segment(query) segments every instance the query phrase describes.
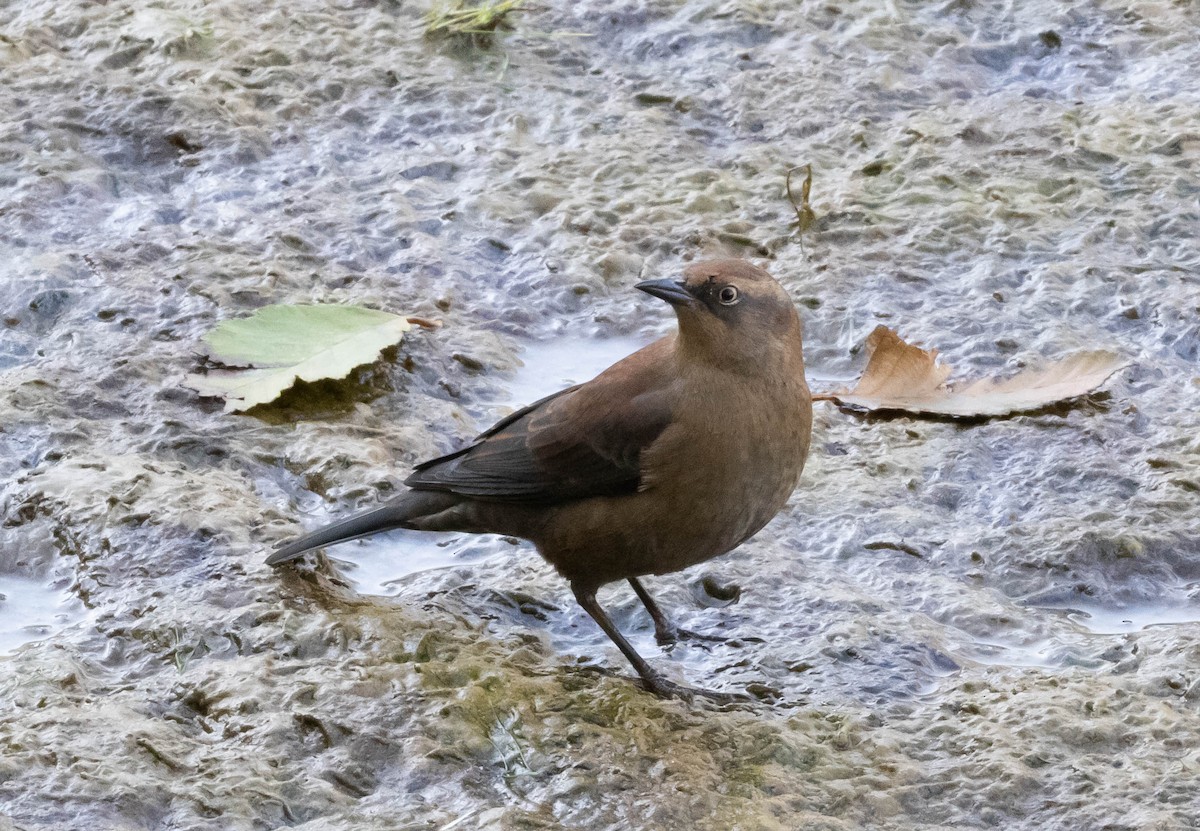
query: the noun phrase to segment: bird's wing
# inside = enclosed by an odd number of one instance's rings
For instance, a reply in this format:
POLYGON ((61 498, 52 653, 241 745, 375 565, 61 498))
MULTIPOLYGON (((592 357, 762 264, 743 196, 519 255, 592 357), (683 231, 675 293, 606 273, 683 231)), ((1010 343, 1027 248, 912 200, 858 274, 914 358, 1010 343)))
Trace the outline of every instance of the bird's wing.
POLYGON ((487 501, 526 502, 547 504, 588 497, 635 492, 641 483, 640 455, 671 422, 669 397, 661 385, 600 377, 587 384, 568 388, 508 416, 480 436, 467 448, 420 464, 405 483, 415 489, 438 490, 487 501))

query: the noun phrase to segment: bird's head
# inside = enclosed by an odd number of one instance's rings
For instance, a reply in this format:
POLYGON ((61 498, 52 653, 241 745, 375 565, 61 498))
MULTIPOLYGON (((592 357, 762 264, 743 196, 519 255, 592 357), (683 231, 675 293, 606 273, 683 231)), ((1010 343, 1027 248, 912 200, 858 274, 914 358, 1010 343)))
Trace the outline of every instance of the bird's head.
POLYGON ((635 287, 672 304, 679 321, 679 350, 706 362, 736 367, 742 371, 757 366, 767 371, 778 371, 781 364, 802 363, 802 337, 800 321, 793 302, 781 285, 767 272, 743 260, 721 259, 693 264, 684 270, 682 280, 665 279, 640 282, 635 287))

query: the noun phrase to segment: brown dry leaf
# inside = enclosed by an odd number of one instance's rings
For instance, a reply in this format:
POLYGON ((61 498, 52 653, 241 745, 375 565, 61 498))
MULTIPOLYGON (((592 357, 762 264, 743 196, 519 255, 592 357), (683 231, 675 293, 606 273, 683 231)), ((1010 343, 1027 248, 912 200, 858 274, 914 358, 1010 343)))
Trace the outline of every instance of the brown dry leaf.
POLYGON ((830 400, 842 405, 873 411, 887 410, 961 418, 993 417, 1038 409, 1059 402, 1083 396, 1097 389, 1114 373, 1129 364, 1113 352, 1089 351, 1077 353, 1040 369, 1028 369, 1007 380, 988 378, 946 385, 951 368, 936 361, 937 350, 925 350, 907 343, 888 327, 878 326, 867 339, 868 365, 854 390, 840 390, 814 396, 814 400, 830 400))

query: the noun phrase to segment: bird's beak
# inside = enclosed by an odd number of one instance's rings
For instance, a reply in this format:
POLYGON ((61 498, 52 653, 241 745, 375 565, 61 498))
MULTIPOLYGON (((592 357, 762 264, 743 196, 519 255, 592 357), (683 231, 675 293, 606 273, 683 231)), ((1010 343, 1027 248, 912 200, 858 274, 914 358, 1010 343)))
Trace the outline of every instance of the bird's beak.
POLYGON ((691 293, 686 290, 684 282, 667 279, 642 281, 634 286, 636 288, 665 301, 674 306, 690 305, 695 299, 691 293))

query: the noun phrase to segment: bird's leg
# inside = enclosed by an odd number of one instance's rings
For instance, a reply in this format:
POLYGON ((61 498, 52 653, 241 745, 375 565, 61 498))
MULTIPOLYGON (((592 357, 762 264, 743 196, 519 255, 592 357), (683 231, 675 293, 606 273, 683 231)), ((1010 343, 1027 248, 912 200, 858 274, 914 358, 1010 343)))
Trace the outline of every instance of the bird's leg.
POLYGON ((629 577, 628 581, 650 615, 654 623, 656 641, 661 645, 675 642, 679 637, 679 630, 669 618, 641 583, 636 577, 629 577))
POLYGON ((628 581, 650 615, 655 625, 655 639, 661 647, 682 640, 696 640, 716 642, 725 642, 726 639, 717 636, 705 635, 677 627, 666 614, 636 577, 629 577, 628 581))
POLYGON ((662 697, 670 697, 674 696, 690 700, 695 693, 707 694, 703 691, 691 689, 666 680, 645 661, 625 638, 596 599, 596 587, 572 583, 572 589, 579 604, 597 623, 622 652, 637 672, 648 690, 662 697))

